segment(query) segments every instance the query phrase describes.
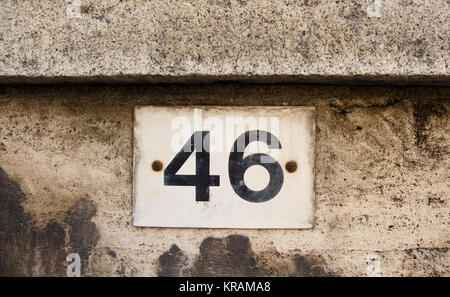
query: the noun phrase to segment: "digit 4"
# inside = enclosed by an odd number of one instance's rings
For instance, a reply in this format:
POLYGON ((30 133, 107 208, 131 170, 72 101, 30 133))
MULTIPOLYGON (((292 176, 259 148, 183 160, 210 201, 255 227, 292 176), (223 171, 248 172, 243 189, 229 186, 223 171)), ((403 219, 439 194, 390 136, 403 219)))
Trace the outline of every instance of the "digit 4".
POLYGON ((210 175, 210 136, 209 131, 196 131, 172 160, 168 165, 164 171, 164 185, 173 186, 196 186, 196 201, 209 201, 209 187, 220 185, 220 175, 210 175), (178 175, 176 174, 194 151, 196 151, 196 175, 178 175))

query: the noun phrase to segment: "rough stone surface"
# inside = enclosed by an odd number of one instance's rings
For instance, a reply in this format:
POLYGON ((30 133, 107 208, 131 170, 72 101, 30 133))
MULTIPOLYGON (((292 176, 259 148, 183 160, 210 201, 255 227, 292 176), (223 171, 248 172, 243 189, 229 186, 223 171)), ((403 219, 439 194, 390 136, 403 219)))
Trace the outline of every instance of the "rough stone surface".
POLYGON ((69 244, 66 244, 66 231, 62 224, 52 219, 43 227, 39 228, 30 214, 25 212, 21 204, 26 200, 26 196, 22 191, 18 183, 10 179, 0 167, 0 276, 31 276, 35 275, 52 276, 60 276, 65 274, 67 263, 64 262, 68 253, 72 250, 80 255, 82 262, 82 271, 87 273, 89 258, 89 251, 95 246, 98 235, 95 224, 90 221, 94 208, 88 200, 80 199, 66 214, 65 221, 70 225, 69 244))
POLYGON ((215 84, 194 86, 171 85, 161 86, 16 86, 0 87, 0 240, 0 275, 64 275, 67 264, 64 257, 75 251, 81 254, 83 275, 137 276, 142 275, 207 275, 358 276, 365 275, 372 258, 379 257, 381 264, 381 275, 450 275, 449 256, 449 180, 450 88, 335 87, 331 86, 215 84), (241 230, 138 228, 132 226, 132 132, 133 107, 138 104, 182 105, 187 104, 210 105, 303 105, 316 107, 316 226, 310 230, 241 230))
POLYGON ((45 82, 78 81, 119 82, 207 82, 220 80, 328 82, 348 82, 449 84, 449 27, 450 3, 446 0, 341 0, 337 1, 319 0, 267 0, 253 1, 241 0, 149 1, 137 0, 129 1, 59 0, 21 1, 6 0, 0 2, 0 82, 45 82))

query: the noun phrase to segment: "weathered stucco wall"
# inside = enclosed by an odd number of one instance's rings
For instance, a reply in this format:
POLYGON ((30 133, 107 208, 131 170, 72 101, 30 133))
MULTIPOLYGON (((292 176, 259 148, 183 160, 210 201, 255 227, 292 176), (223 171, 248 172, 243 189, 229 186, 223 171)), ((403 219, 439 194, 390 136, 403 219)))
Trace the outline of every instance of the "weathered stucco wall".
POLYGON ((447 0, 335 0, 185 0, 181 1, 58 0, 22 1, 3 0, 0 4, 0 82, 50 82, 71 81, 136 82, 140 81, 163 82, 199 82, 223 80, 330 82, 357 81, 384 83, 448 84, 449 38, 449 23, 450 5, 447 0))
POLYGON ((193 86, 1 86, 0 92, 0 275, 65 275, 67 253, 78 252, 82 260, 82 275, 297 275, 366 275, 368 255, 376 254, 381 258, 381 275, 450 275, 449 252, 449 132, 450 90, 446 88, 341 87, 310 85, 264 85, 218 84, 193 86), (132 226, 132 112, 135 104, 178 105, 303 105, 316 107, 316 227, 311 230, 238 230, 138 228, 132 226))

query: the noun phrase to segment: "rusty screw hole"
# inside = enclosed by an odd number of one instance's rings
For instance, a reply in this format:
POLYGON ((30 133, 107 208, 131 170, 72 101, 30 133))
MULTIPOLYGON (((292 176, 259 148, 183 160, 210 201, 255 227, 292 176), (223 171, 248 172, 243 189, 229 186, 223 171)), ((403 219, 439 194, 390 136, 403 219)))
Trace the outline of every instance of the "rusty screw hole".
POLYGON ((285 167, 288 172, 292 173, 296 171, 297 169, 297 163, 294 161, 290 161, 286 163, 285 167))
POLYGON ((162 162, 158 160, 154 161, 152 163, 152 169, 157 172, 162 170, 163 166, 162 162))

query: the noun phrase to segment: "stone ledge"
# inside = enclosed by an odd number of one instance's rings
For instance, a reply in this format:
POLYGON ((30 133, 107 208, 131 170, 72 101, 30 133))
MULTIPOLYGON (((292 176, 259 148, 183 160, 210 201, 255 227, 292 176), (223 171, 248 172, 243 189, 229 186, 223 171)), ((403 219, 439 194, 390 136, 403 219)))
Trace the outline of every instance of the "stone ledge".
POLYGON ((407 76, 381 75, 351 75, 346 76, 328 75, 311 75, 307 76, 287 75, 219 75, 215 76, 211 75, 194 75, 174 76, 152 75, 120 75, 105 76, 101 75, 91 76, 87 75, 83 76, 23 76, 0 76, 0 84, 12 85, 21 84, 89 84, 93 83, 116 84, 157 84, 161 83, 166 84, 175 83, 188 84, 232 82, 243 83, 291 83, 314 84, 345 85, 382 85, 405 86, 450 86, 450 77, 446 75, 411 75, 407 76))
POLYGON ((328 1, 320 0, 248 1, 243 0, 139 1, 44 0, 40 1, 1 1, 0 6, 0 83, 54 83, 67 82, 144 83, 177 82, 190 83, 224 81, 271 82, 412 84, 449 85, 449 28, 448 19, 450 6, 447 1, 405 0, 328 1))

